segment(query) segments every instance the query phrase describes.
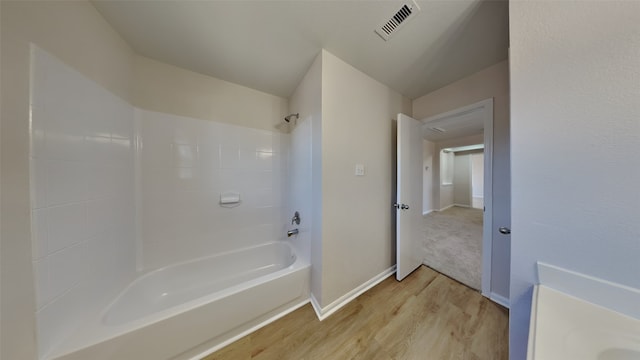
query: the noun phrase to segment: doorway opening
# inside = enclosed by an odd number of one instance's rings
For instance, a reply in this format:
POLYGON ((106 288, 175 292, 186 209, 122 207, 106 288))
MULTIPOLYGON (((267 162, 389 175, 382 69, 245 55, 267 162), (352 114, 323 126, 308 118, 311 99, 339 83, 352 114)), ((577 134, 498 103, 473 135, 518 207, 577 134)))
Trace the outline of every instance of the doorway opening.
POLYGON ((425 251, 424 264, 482 292, 485 296, 489 295, 491 286, 492 210, 492 172, 493 98, 466 106, 421 120, 423 129, 423 232, 422 247, 425 251))

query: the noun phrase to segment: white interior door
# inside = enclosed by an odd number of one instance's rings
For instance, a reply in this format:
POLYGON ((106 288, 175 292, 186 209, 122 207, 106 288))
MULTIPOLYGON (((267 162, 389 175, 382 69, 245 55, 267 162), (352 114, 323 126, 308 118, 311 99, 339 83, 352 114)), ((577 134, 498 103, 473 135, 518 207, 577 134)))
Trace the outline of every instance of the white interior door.
POLYGON ((403 114, 399 114, 397 121, 397 194, 395 205, 396 209, 397 269, 396 276, 397 280, 402 280, 413 271, 420 266, 423 260, 420 255, 421 225, 422 218, 423 174, 422 167, 423 163, 422 152, 422 123, 403 114))

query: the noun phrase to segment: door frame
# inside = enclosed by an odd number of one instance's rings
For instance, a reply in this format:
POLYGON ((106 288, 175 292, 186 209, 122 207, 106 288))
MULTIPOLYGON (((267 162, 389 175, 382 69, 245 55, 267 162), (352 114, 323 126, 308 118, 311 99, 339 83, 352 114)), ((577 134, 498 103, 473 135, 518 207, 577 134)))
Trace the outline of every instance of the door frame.
POLYGON ((424 125, 429 122, 457 116, 464 115, 477 111, 481 111, 483 118, 484 163, 484 184, 483 188, 484 194, 483 233, 482 258, 481 291, 482 295, 493 300, 491 289, 492 252, 493 242, 492 232, 493 226, 493 143, 494 101, 493 97, 449 111, 425 118, 420 120, 424 125))

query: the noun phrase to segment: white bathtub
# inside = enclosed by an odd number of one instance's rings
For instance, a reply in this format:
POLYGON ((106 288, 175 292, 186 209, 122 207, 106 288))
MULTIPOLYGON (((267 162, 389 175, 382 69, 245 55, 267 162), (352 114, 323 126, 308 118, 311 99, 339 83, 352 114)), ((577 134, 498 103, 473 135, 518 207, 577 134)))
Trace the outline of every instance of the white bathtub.
POLYGON ((80 329, 75 336, 60 347, 50 358, 63 360, 140 359, 184 359, 195 358, 220 347, 237 337, 269 322, 307 303, 309 298, 309 265, 297 259, 291 246, 285 242, 274 242, 174 265, 145 274, 134 281, 102 312, 80 329))

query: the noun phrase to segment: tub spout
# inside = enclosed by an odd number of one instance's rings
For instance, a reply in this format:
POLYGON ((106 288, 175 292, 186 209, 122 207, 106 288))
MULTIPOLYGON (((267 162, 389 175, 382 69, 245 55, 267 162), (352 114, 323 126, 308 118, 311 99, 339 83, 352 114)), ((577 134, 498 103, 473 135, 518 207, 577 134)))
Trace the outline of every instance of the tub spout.
POLYGON ((297 235, 299 231, 297 228, 295 229, 294 229, 287 231, 287 236, 290 237, 294 235, 297 235))

